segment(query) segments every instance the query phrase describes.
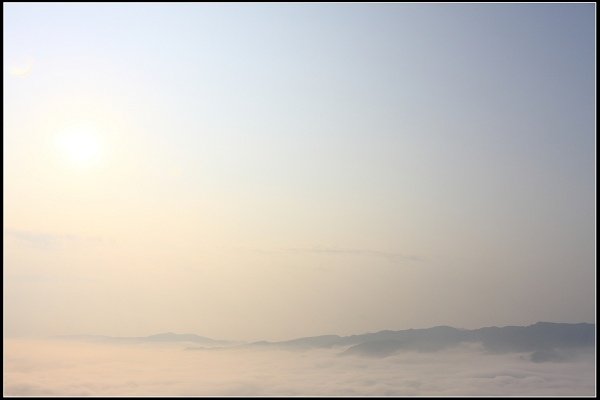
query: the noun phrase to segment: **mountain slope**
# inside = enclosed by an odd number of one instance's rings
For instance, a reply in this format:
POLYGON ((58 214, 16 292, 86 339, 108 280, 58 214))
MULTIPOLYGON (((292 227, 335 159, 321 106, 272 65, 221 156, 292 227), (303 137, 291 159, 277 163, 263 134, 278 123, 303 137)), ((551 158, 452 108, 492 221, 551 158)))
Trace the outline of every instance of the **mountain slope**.
POLYGON ((424 329, 412 329, 396 331, 387 330, 378 332, 347 336, 328 335, 300 338, 292 340, 276 342, 255 342, 248 345, 254 347, 271 347, 293 349, 326 348, 338 347, 345 348, 343 354, 353 354, 377 357, 384 357, 400 350, 437 351, 468 342, 480 342, 488 352, 535 352, 534 360, 552 360, 561 358, 557 355, 557 349, 575 349, 595 346, 595 325, 586 323, 575 324, 540 322, 529 326, 487 327, 473 330, 459 329, 447 326, 440 326, 424 329))

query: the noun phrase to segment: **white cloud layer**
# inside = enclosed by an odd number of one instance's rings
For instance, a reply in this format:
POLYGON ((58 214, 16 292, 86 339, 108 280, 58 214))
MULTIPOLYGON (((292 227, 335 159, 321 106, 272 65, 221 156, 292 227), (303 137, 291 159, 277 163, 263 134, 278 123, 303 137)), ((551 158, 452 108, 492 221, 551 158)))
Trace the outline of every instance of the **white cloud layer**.
POLYGON ((182 345, 114 345, 18 339, 4 339, 4 395, 229 395, 407 395, 595 395, 595 360, 593 354, 581 355, 567 362, 532 363, 527 354, 488 354, 476 345, 461 346, 448 350, 428 353, 406 352, 383 358, 366 358, 359 356, 339 356, 340 349, 296 351, 268 349, 241 349, 184 351, 182 345))

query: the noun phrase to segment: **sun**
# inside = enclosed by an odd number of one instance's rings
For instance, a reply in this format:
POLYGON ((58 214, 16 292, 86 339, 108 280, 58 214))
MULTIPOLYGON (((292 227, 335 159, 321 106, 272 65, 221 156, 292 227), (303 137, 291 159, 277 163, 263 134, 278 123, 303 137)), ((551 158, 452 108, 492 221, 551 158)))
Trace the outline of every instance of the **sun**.
POLYGON ((57 139, 57 143, 62 157, 72 165, 79 168, 87 168, 96 165, 100 162, 102 153, 102 145, 99 133, 96 128, 88 126, 78 126, 69 128, 60 134, 57 139))

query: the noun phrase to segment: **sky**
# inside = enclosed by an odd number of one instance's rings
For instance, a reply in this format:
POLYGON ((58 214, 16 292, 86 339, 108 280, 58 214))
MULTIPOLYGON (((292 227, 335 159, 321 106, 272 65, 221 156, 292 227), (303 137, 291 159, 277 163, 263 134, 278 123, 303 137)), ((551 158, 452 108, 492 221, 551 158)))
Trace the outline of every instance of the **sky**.
POLYGON ((348 334, 443 325, 466 328, 530 324, 538 321, 595 322, 595 5, 589 4, 84 4, 4 4, 3 297, 4 337, 38 337, 67 334, 139 336, 171 331, 232 340, 278 340, 320 334, 348 334))

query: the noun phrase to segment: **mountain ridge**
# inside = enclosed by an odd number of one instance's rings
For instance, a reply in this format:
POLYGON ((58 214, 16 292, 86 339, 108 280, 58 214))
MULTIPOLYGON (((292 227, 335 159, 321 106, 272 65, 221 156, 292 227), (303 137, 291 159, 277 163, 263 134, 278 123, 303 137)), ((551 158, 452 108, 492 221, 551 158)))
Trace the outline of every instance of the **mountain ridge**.
POLYGON ((485 351, 492 353, 522 352, 531 354, 530 359, 535 362, 558 361, 568 358, 570 354, 595 345, 595 323, 562 323, 541 321, 527 326, 510 325, 501 327, 493 326, 474 329, 455 328, 447 325, 441 325, 428 328, 397 330, 385 330, 354 335, 323 335, 303 337, 280 341, 259 341, 247 342, 219 340, 193 334, 181 334, 167 332, 141 337, 116 337, 97 335, 66 335, 53 337, 56 339, 128 344, 167 343, 185 344, 202 347, 186 347, 185 350, 201 350, 225 348, 271 348, 297 350, 336 348, 341 350, 341 355, 356 355, 372 357, 385 357, 404 350, 431 352, 447 349, 465 343, 481 343, 485 351))
POLYGON ((343 348, 342 355, 360 355, 372 357, 385 357, 402 350, 410 350, 424 352, 438 351, 466 343, 481 343, 486 352, 495 353, 520 352, 531 353, 530 359, 535 362, 554 361, 568 357, 563 351, 570 353, 595 345, 595 324, 585 323, 574 323, 538 322, 527 326, 496 326, 473 329, 456 328, 445 325, 428 328, 400 330, 396 331, 388 330, 349 336, 326 335, 298 338, 292 340, 273 342, 264 341, 251 343, 241 346, 260 347, 269 347, 295 349, 326 348, 343 348))

